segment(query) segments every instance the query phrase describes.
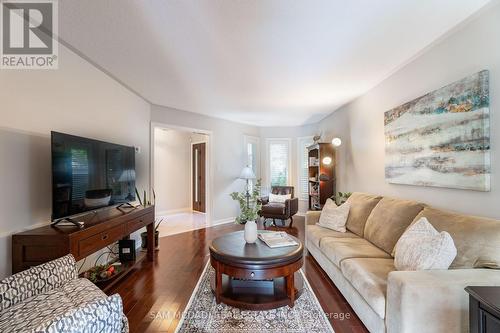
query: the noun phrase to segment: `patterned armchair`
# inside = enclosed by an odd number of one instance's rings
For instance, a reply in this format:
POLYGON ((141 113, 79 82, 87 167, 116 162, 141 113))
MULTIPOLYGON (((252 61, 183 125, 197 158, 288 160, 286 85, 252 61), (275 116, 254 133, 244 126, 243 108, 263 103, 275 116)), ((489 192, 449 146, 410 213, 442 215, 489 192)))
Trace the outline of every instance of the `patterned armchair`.
POLYGON ((119 295, 108 296, 87 279, 78 278, 77 273, 76 262, 71 254, 63 257, 29 269, 6 278, 0 282, 0 332, 48 332, 52 333, 61 332, 67 333, 86 332, 125 333, 129 331, 127 318, 123 313, 122 301, 119 295))

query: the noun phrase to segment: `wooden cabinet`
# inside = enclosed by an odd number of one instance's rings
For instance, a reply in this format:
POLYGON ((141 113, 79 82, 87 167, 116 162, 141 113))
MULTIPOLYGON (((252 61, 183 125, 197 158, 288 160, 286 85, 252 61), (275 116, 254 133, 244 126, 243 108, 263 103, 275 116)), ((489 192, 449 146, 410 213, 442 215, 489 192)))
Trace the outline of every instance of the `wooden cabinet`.
POLYGON ((496 333, 500 332, 500 287, 491 287, 484 286, 480 287, 468 287, 465 289, 469 294, 469 329, 470 333, 496 333))
POLYGON ((49 225, 15 234, 12 237, 12 272, 15 273, 60 257, 70 253, 74 256, 77 261, 123 238, 128 238, 131 233, 146 226, 148 233, 148 247, 147 258, 152 261, 154 256, 154 206, 132 208, 109 208, 82 216, 77 219, 85 222, 84 228, 73 226, 57 226, 53 227, 49 225))
POLYGON ((331 197, 335 194, 335 170, 336 160, 335 151, 333 145, 329 143, 318 143, 308 147, 308 166, 309 210, 321 210, 327 199, 331 197))

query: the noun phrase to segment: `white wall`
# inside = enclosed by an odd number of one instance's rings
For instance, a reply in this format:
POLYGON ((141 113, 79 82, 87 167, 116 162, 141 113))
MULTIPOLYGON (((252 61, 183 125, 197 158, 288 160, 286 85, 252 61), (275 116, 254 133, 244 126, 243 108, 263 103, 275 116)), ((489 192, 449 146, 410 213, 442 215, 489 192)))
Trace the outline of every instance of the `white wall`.
POLYGON ((498 177, 498 162, 500 155, 499 132, 500 128, 497 113, 500 109, 500 44, 497 42, 500 34, 500 5, 490 8, 417 58, 368 93, 336 111, 319 124, 319 129, 331 136, 339 136, 344 140, 339 152, 339 165, 337 171, 339 178, 339 190, 350 191, 362 191, 418 200, 442 208, 491 217, 500 218, 500 177, 498 177), (384 157, 385 149, 383 112, 483 69, 490 70, 492 173, 491 192, 479 192, 463 190, 388 184, 384 177, 384 157))
POLYGON ((34 225, 50 223, 51 210, 50 131, 53 130, 128 145, 140 146, 142 152, 136 156, 137 184, 138 189, 149 189, 149 137, 150 105, 61 45, 59 45, 59 70, 0 70, 0 185, 0 278, 11 273, 11 233, 22 230, 34 225))
POLYGON ((211 132, 209 144, 209 153, 211 153, 212 167, 210 174, 212 180, 210 192, 213 209, 212 216, 208 217, 215 223, 231 219, 235 217, 239 214, 238 204, 230 199, 229 194, 234 191, 242 191, 245 185, 244 181, 238 178, 241 171, 245 164, 244 135, 259 136, 259 129, 254 126, 245 125, 207 116, 157 105, 153 105, 151 109, 151 120, 154 124, 158 123, 202 130, 211 132))
POLYGON ((190 132, 161 128, 154 128, 154 178, 154 187, 156 195, 155 207, 157 215, 161 215, 170 214, 191 209, 191 138, 192 134, 190 132))

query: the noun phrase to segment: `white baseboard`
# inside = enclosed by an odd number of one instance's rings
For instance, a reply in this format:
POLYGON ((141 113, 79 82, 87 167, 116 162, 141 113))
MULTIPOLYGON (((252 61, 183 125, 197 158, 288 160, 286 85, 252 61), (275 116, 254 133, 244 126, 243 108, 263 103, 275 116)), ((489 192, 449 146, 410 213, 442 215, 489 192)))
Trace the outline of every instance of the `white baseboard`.
POLYGON ((306 216, 306 212, 297 212, 295 215, 299 216, 304 217, 306 216))
POLYGON ((186 207, 182 208, 169 210, 161 211, 156 212, 155 215, 159 216, 170 215, 178 214, 192 211, 191 207, 186 207))
POLYGON ((223 219, 212 221, 210 224, 210 226, 221 225, 221 224, 234 223, 236 218, 237 217, 232 217, 224 219, 223 219))

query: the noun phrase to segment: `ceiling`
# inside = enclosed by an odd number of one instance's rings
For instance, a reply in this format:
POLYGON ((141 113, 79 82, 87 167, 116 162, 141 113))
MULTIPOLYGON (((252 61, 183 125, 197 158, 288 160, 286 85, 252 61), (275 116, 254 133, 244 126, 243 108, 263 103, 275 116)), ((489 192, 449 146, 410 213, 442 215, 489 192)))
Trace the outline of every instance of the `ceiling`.
POLYGON ((65 0, 59 2, 59 34, 64 41, 151 103, 190 111, 239 122, 263 126, 297 126, 318 121, 337 108, 369 90, 433 42, 486 4, 489 0, 331 0, 327 1, 309 0, 122 0, 65 0))

